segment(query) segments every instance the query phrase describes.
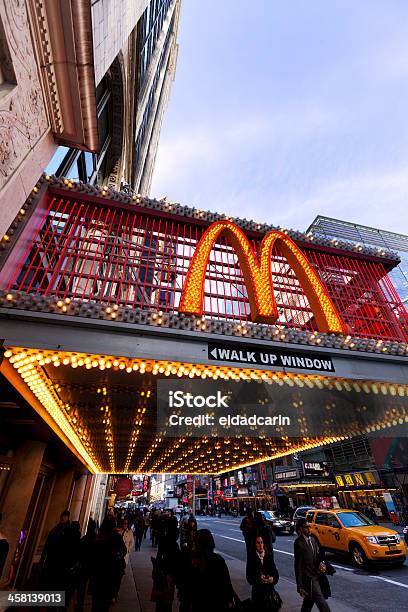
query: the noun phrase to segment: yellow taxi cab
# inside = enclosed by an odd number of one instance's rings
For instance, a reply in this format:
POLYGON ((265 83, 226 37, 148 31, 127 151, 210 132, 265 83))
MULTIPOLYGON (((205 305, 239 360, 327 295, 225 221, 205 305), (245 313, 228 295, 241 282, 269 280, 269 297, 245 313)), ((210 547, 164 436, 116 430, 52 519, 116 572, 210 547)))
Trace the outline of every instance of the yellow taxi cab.
POLYGON ((400 565, 404 563, 407 553, 407 549, 402 537, 395 531, 382 526, 376 525, 361 512, 344 509, 321 510, 317 509, 308 511, 306 519, 310 526, 311 532, 323 548, 330 551, 348 554, 357 566, 362 567, 369 562, 389 562, 400 565))

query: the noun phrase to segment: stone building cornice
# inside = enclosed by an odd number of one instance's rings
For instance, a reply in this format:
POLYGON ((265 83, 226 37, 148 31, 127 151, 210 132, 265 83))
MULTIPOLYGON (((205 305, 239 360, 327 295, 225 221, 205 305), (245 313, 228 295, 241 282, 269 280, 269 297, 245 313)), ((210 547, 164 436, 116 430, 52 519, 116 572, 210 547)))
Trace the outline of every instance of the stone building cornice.
POLYGON ((34 44, 39 62, 39 68, 48 109, 48 113, 54 136, 58 143, 94 152, 98 151, 99 145, 97 122, 91 12, 91 0, 28 0, 28 4, 34 44))

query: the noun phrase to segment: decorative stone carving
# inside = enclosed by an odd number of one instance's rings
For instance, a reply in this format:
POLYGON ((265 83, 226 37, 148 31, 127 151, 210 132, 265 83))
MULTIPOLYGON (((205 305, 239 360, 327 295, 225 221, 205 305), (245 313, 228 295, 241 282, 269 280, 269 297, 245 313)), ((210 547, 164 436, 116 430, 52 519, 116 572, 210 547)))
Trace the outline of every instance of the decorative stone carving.
POLYGON ((49 128, 49 123, 37 67, 36 57, 31 36, 26 4, 25 0, 4 0, 0 5, 0 16, 15 76, 16 85, 9 95, 0 102, 0 190, 8 179, 19 166, 49 128))
POLYGON ((63 130, 63 122, 59 97, 54 67, 52 49, 49 34, 49 26, 45 6, 43 0, 27 0, 28 4, 28 8, 31 14, 31 20, 33 35, 39 59, 39 66, 42 71, 43 77, 42 79, 49 109, 49 113, 53 132, 59 135, 63 130))
POLYGON ((107 181, 108 187, 118 189, 120 185, 121 173, 121 161, 123 146, 123 134, 124 92, 124 62, 122 53, 121 51, 113 63, 109 71, 111 86, 112 116, 112 123, 113 127, 111 137, 111 142, 107 153, 108 157, 107 166, 109 173, 107 181))

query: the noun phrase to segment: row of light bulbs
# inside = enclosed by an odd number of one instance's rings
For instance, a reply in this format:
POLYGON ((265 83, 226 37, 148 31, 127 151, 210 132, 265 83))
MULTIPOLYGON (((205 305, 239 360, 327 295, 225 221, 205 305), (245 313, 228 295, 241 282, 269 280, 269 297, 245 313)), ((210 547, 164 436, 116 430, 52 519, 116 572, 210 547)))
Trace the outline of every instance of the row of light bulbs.
MULTIPOLYGON (((199 316, 173 313, 170 317, 179 317, 180 321, 187 318, 191 319, 193 329, 199 332, 211 332, 212 325, 217 324, 217 334, 227 333, 240 337, 257 338, 295 344, 318 346, 322 348, 330 348, 350 350, 354 352, 359 351, 371 353, 404 356, 408 354, 408 343, 399 341, 357 337, 349 335, 316 332, 309 332, 293 328, 285 328, 282 324, 273 326, 264 324, 242 321, 234 323, 227 321, 215 321, 204 316, 199 316)), ((44 296, 44 298, 52 308, 56 308, 59 313, 73 315, 72 305, 78 304, 92 307, 96 304, 92 302, 83 302, 79 300, 72 300, 68 297, 63 299, 44 296)), ((0 298, 3 296, 7 304, 18 308, 22 299, 25 309, 30 295, 19 292, 0 292, 0 298)), ((169 315, 162 311, 154 312, 150 310, 145 324, 158 327, 169 327, 169 315)), ((118 321, 120 313, 131 310, 132 306, 121 306, 115 304, 104 307, 102 311, 109 320, 118 321)), ((39 307, 38 302, 35 309, 39 307)))
POLYGON ((176 362, 163 360, 148 360, 77 353, 71 353, 29 349, 25 351, 19 349, 8 349, 5 354, 21 374, 29 363, 37 363, 41 366, 52 364, 54 367, 69 366, 73 368, 98 369, 102 371, 112 369, 130 373, 146 374, 156 376, 176 376, 180 378, 189 378, 237 380, 260 380, 273 384, 323 389, 326 388, 349 392, 360 392, 405 397, 408 392, 408 385, 367 381, 353 381, 322 376, 315 374, 299 374, 269 371, 262 371, 248 368, 208 365, 176 362))
MULTIPOLYGON (((259 372, 232 368, 160 361, 133 360, 96 355, 65 353, 27 349, 11 348, 6 351, 5 355, 23 378, 35 391, 37 396, 57 423, 62 423, 61 428, 66 432, 67 426, 72 427, 76 436, 75 446, 78 450, 84 443, 78 430, 81 424, 74 422, 69 423, 69 416, 55 391, 56 386, 50 388, 42 379, 42 366, 48 364, 56 366, 63 365, 75 368, 89 366, 103 370, 110 363, 112 368, 129 372, 136 372, 155 375, 161 374, 183 377, 199 377, 253 380, 259 379, 259 372)), ((156 437, 146 456, 136 471, 168 471, 182 469, 183 462, 192 469, 197 469, 201 465, 212 474, 236 464, 240 460, 244 460, 244 466, 257 461, 256 452, 268 449, 267 458, 279 456, 280 450, 272 440, 262 440, 259 448, 252 442, 249 450, 245 441, 239 441, 239 447, 230 451, 227 447, 230 440, 224 440, 223 445, 225 452, 214 452, 220 450, 219 440, 212 445, 214 451, 198 452, 202 445, 186 446, 186 439, 176 439, 171 446, 166 448, 164 442, 168 440, 162 435, 156 437)), ((324 389, 328 388, 349 392, 355 391, 367 394, 377 394, 404 397, 408 396, 408 386, 364 381, 350 381, 324 377, 317 375, 302 375, 268 372, 261 372, 261 379, 274 384, 324 389)), ((130 438, 130 445, 125 463, 125 471, 129 470, 140 432, 141 420, 136 419, 130 438)), ((109 422, 105 431, 106 444, 109 456, 110 471, 115 472, 114 455, 114 444, 111 426, 111 415, 108 415, 109 422)), ((84 449, 89 456, 97 471, 102 471, 87 441, 84 449)), ((310 448, 321 445, 324 441, 311 442, 304 440, 301 449, 310 448)), ((384 427, 389 426, 390 422, 382 422, 372 426, 372 430, 378 431, 384 427)), ((288 441, 286 453, 293 452, 293 443, 288 441)), ((106 387, 100 387, 101 394, 106 394, 106 387)), ((143 407, 141 416, 146 411, 143 407)), ((334 439, 328 438, 328 443, 334 439)))
POLYGON ((32 361, 26 359, 21 353, 17 353, 18 359, 14 361, 11 356, 12 351, 6 351, 5 354, 18 372, 23 380, 40 402, 51 417, 56 426, 55 431, 59 436, 61 431, 74 447, 90 470, 95 473, 102 472, 102 469, 92 449, 89 441, 79 430, 80 425, 75 423, 68 415, 66 408, 53 387, 52 383, 44 373, 36 360, 32 361))

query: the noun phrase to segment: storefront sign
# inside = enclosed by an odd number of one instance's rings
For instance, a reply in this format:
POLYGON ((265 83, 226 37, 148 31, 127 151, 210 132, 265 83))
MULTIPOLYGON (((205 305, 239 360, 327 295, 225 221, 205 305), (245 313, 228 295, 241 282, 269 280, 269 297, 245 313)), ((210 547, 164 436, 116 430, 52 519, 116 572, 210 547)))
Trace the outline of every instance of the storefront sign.
POLYGON ((208 343, 208 359, 229 362, 236 362, 242 364, 263 365, 283 367, 299 370, 311 370, 327 372, 334 372, 335 368, 331 356, 323 353, 313 353, 305 351, 280 348, 268 349, 270 348, 257 348, 252 345, 234 344, 229 345, 224 343, 220 344, 208 343))
POLYGON ((352 487, 371 486, 380 484, 378 473, 374 471, 368 471, 364 472, 351 473, 343 474, 339 474, 335 475, 336 484, 339 488, 352 487))
POLYGON ((294 469, 290 469, 283 471, 275 472, 275 480, 280 482, 288 480, 295 480, 299 479, 299 475, 298 471, 295 467, 294 469))
POLYGON ((238 489, 238 496, 248 496, 248 489, 246 487, 242 487, 238 489))
POLYGON ((123 478, 120 478, 116 481, 114 486, 114 490, 119 499, 125 497, 130 494, 133 488, 133 484, 131 479, 126 477, 121 477, 123 478))
POLYGON ((314 315, 319 331, 343 333, 347 331, 344 324, 318 274, 295 242, 284 232, 273 230, 267 233, 263 238, 258 256, 245 234, 239 227, 229 220, 222 220, 214 223, 206 229, 195 250, 184 284, 180 300, 179 311, 189 314, 203 315, 205 275, 211 252, 217 240, 221 237, 226 237, 233 247, 244 276, 250 306, 252 322, 275 324, 279 316, 275 298, 271 260, 272 248, 276 245, 295 273, 298 283, 302 286, 314 315))
POLYGON ((305 477, 322 477, 327 478, 330 474, 329 467, 327 462, 303 462, 303 472, 305 477))

